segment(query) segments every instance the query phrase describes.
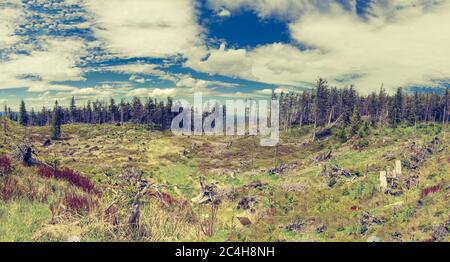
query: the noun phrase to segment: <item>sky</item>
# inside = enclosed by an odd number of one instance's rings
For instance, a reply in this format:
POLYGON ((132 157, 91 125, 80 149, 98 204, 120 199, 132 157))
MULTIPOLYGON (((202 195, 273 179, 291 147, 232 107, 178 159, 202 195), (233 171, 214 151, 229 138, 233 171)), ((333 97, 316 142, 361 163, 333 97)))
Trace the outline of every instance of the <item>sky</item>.
POLYGON ((362 94, 378 91, 382 85, 388 92, 393 92, 399 87, 431 90, 448 86, 450 75, 450 0, 188 0, 0 0, 0 103, 16 108, 21 99, 35 109, 53 105, 56 99, 65 106, 73 95, 80 105, 89 100, 102 100, 128 98, 135 96, 163 99, 169 96, 176 98, 190 98, 197 91, 212 99, 265 98, 273 92, 299 92, 311 88, 319 77, 327 79, 331 85, 341 88, 352 85, 362 94))

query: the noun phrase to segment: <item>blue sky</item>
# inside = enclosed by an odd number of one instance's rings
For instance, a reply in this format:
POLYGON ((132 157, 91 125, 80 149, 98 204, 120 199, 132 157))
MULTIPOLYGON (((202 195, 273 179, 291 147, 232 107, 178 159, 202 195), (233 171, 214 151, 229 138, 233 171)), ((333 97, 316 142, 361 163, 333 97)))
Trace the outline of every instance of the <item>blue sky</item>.
POLYGON ((448 85, 450 76, 450 28, 450 5, 448 0, 322 0, 126 0, 5 0, 0 3, 0 102, 16 107, 21 98, 36 109, 53 104, 55 99, 66 105, 73 95, 81 104, 89 100, 138 96, 164 98, 168 96, 188 98, 198 91, 214 99, 243 98, 260 98, 268 96, 273 88, 277 92, 300 92, 310 87, 318 77, 327 78, 331 84, 341 87, 353 85, 362 93, 376 92, 382 84, 390 92, 399 87, 426 87, 432 89, 448 85))

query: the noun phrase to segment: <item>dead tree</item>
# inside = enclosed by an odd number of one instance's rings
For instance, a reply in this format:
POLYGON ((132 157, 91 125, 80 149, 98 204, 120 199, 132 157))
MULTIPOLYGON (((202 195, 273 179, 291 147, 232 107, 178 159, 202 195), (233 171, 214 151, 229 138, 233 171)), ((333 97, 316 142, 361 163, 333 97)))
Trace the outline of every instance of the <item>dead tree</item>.
POLYGON ((7 119, 6 121, 6 116, 2 118, 3 122, 2 120, 3 132, 3 144, 6 144, 7 142, 8 128, 7 119))
POLYGON ((144 195, 146 191, 149 186, 148 181, 142 179, 143 173, 144 172, 140 172, 136 177, 137 187, 137 192, 133 199, 132 208, 131 214, 129 220, 129 224, 132 230, 139 230, 140 226, 140 216, 141 212, 140 210, 142 203, 140 199, 144 195))
POLYGON ((29 166, 37 165, 39 163, 38 162, 34 157, 36 154, 32 148, 29 144, 22 144, 18 146, 16 153, 16 159, 24 164, 24 165, 29 166))
POLYGON ((316 127, 315 126, 314 135, 314 139, 318 138, 319 139, 325 137, 326 137, 332 134, 332 128, 336 126, 342 118, 344 115, 345 114, 341 114, 338 119, 334 122, 329 124, 324 128, 318 131, 316 131, 316 127))
POLYGON ((211 184, 207 185, 203 176, 201 176, 200 179, 200 183, 201 189, 200 194, 196 197, 192 199, 193 202, 199 204, 203 204, 213 202, 216 200, 217 192, 217 187, 215 184, 211 184))
POLYGON ((200 228, 203 233, 207 236, 213 236, 215 232, 215 226, 217 219, 217 215, 218 209, 221 203, 221 199, 219 197, 217 193, 217 187, 215 184, 211 184, 207 185, 205 182, 205 178, 202 176, 200 179, 201 192, 196 198, 192 199, 193 202, 199 204, 210 204, 210 213, 207 219, 200 223, 200 228))

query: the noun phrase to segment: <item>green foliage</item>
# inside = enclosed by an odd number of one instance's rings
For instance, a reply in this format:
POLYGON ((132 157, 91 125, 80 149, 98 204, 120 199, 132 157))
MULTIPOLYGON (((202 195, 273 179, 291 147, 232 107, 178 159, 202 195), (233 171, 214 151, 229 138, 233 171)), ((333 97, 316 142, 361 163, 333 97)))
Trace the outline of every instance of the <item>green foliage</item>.
POLYGON ((56 100, 55 105, 53 110, 52 119, 52 139, 57 140, 61 138, 61 126, 63 122, 63 115, 61 107, 59 106, 57 101, 56 100))
POLYGON ((22 126, 28 126, 29 122, 29 116, 26 107, 25 102, 22 100, 20 105, 19 122, 22 126))

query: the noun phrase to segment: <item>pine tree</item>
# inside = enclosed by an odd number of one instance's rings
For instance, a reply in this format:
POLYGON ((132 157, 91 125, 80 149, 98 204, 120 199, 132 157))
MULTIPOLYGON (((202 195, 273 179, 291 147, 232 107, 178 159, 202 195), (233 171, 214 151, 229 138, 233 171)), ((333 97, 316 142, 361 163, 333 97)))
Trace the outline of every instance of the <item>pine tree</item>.
POLYGON ((29 123, 29 116, 27 111, 26 108, 25 102, 22 99, 20 106, 20 114, 19 123, 24 126, 27 126, 29 123))
POLYGON ((76 102, 75 97, 73 97, 71 98, 70 107, 70 121, 73 123, 77 122, 77 113, 76 102))
POLYGON ((402 121, 403 117, 403 92, 401 88, 398 88, 396 93, 394 97, 393 105, 391 111, 392 111, 391 116, 391 121, 392 125, 394 128, 402 121))
POLYGON ((317 124, 318 126, 322 126, 326 124, 328 117, 329 108, 328 99, 329 92, 328 87, 327 81, 321 78, 317 81, 316 88, 316 108, 317 124))
POLYGON ((137 97, 133 97, 132 103, 131 107, 132 106, 131 112, 132 120, 135 124, 143 123, 142 118, 143 120, 143 106, 140 99, 137 97))
POLYGON ((117 119, 116 116, 117 118, 117 108, 116 103, 114 99, 115 98, 111 98, 110 100, 110 104, 109 109, 110 119, 111 123, 115 123, 117 119))
POLYGON ((61 138, 61 134, 62 116, 62 112, 61 108, 58 103, 58 101, 56 101, 55 104, 53 111, 52 118, 52 139, 57 140, 61 138))

